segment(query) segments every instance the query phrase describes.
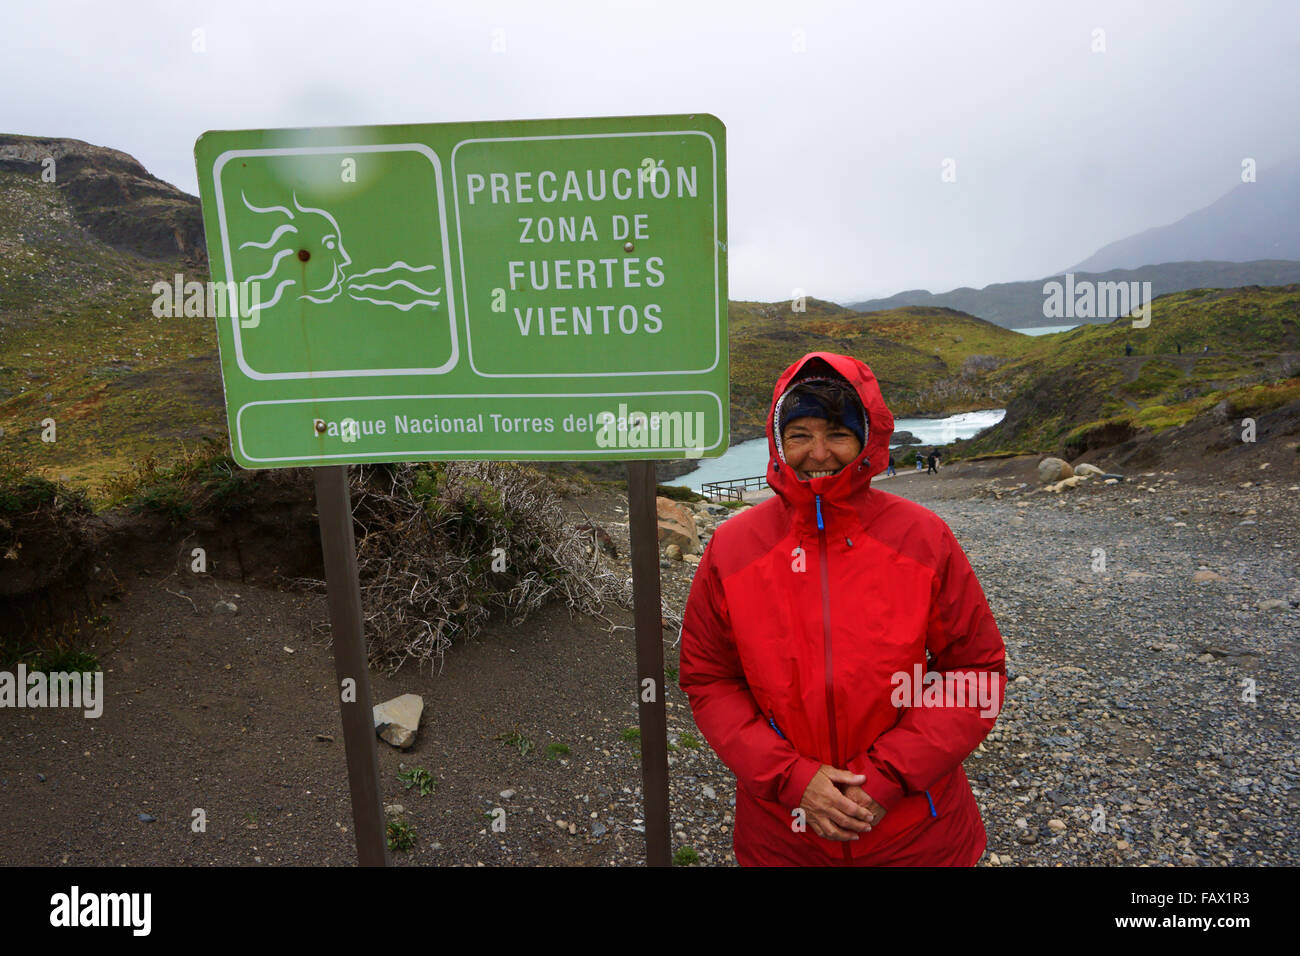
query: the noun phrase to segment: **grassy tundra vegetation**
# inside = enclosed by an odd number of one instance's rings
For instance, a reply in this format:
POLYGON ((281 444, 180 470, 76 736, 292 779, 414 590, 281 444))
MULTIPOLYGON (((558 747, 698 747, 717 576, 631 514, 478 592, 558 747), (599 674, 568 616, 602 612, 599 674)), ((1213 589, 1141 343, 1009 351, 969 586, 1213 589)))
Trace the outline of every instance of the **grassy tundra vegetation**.
MULTIPOLYGON (((730 312, 732 430, 737 439, 761 436, 775 378, 794 357, 812 350, 840 351, 860 357, 872 367, 896 416, 945 415, 993 406, 1009 409, 1005 422, 955 449, 960 457, 1004 453, 1068 453, 1110 435, 1125 437, 1181 425, 1226 400, 1238 411, 1276 407, 1300 398, 1296 353, 1300 348, 1300 287, 1193 290, 1155 299, 1149 328, 1133 329, 1128 318, 1034 338, 950 310, 913 307, 859 315, 832 304, 809 299, 806 313, 791 312, 789 303, 732 302, 730 312)), ((16 298, 0 283, 0 448, 39 473, 82 489, 100 506, 107 505, 115 478, 151 456, 162 462, 178 461, 207 440, 225 441, 223 394, 211 320, 153 317, 150 285, 164 274, 159 269, 107 256, 94 264, 81 263, 85 282, 53 304, 16 298), (57 442, 42 442, 42 420, 55 420, 57 442)), ((4 269, 38 268, 31 256, 6 262, 4 269)))
MULTIPOLYGON (((187 281, 207 281, 197 200, 155 179, 128 155, 82 143, 0 135, 0 213, 0 450, 29 471, 85 492, 96 508, 108 507, 124 475, 140 462, 179 463, 208 442, 226 442, 224 401, 212 318, 153 315, 154 285, 181 273, 187 281), (42 181, 40 156, 58 154, 58 183, 42 181), (41 440, 49 419, 55 423, 57 442, 41 440)), ((809 350, 834 350, 856 355, 871 365, 896 416, 944 415, 981 408, 1007 407, 1004 422, 954 449, 958 456, 1015 452, 1059 454, 1182 424, 1226 401, 1233 410, 1273 408, 1295 401, 1300 285, 1177 292, 1153 301, 1149 328, 1134 329, 1126 318, 1032 338, 951 309, 915 306, 865 314, 811 297, 800 303, 731 302, 729 312, 732 440, 761 436, 774 380, 790 361, 809 350)))
POLYGON ((1116 320, 1029 339, 1027 349, 989 374, 990 388, 1010 391, 1006 418, 997 426, 957 446, 959 457, 1007 451, 1057 453, 1073 458, 1086 449, 1113 444, 1137 435, 1182 426, 1220 405, 1237 417, 1268 411, 1300 400, 1300 285, 1282 287, 1184 291, 1153 299, 1149 327, 1133 328, 1130 320, 1116 320), (1133 355, 1125 356, 1125 344, 1133 345, 1133 355))

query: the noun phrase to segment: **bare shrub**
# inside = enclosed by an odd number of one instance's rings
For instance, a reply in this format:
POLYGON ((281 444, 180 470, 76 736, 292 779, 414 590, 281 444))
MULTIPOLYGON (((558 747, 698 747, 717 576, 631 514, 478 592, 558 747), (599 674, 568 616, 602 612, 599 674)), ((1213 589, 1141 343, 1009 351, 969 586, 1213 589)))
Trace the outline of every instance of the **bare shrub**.
MULTIPOLYGON (((411 659, 421 666, 440 661, 453 639, 475 636, 497 610, 515 627, 548 601, 563 598, 571 610, 599 617, 607 600, 628 608, 632 602, 631 580, 611 569, 591 533, 568 526, 551 478, 535 469, 509 462, 470 461, 462 462, 357 466, 350 474, 363 614, 369 661, 375 666, 394 671, 411 659)), ((309 587, 324 588, 324 581, 304 581, 309 587)))

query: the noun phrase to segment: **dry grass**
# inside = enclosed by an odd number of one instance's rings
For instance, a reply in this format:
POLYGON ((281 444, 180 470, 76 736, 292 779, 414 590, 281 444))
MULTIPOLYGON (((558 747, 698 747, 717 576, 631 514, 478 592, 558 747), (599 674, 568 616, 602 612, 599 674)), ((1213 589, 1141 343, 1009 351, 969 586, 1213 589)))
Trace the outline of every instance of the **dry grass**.
MULTIPOLYGON (((433 667, 455 639, 475 636, 496 611, 513 627, 550 600, 563 599, 571 610, 603 619, 606 601, 628 608, 632 602, 631 580, 609 565, 591 534, 568 527, 553 480, 535 469, 511 462, 467 462, 362 466, 351 471, 351 492, 357 532, 357 557, 369 663, 393 672, 409 661, 433 667)), ((301 581, 320 590, 324 581, 301 581)))

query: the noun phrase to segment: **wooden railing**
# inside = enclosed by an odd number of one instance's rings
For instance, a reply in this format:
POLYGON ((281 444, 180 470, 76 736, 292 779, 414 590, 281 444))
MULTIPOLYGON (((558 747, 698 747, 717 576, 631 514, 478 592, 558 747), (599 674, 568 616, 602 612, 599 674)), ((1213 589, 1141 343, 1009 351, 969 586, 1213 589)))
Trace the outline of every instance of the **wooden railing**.
POLYGON ((706 482, 701 487, 701 493, 711 500, 730 500, 743 501, 743 491, 748 488, 760 488, 766 486, 766 475, 752 477, 706 482))

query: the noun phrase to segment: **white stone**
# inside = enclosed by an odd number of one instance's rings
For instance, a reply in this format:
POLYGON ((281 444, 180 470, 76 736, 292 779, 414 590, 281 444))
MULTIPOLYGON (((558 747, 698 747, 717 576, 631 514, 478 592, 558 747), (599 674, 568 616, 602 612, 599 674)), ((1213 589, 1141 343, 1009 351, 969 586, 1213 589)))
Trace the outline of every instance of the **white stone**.
POLYGON ((401 749, 408 749, 414 744, 423 708, 423 700, 421 696, 407 693, 375 706, 373 710, 374 726, 379 737, 392 745, 401 749))

